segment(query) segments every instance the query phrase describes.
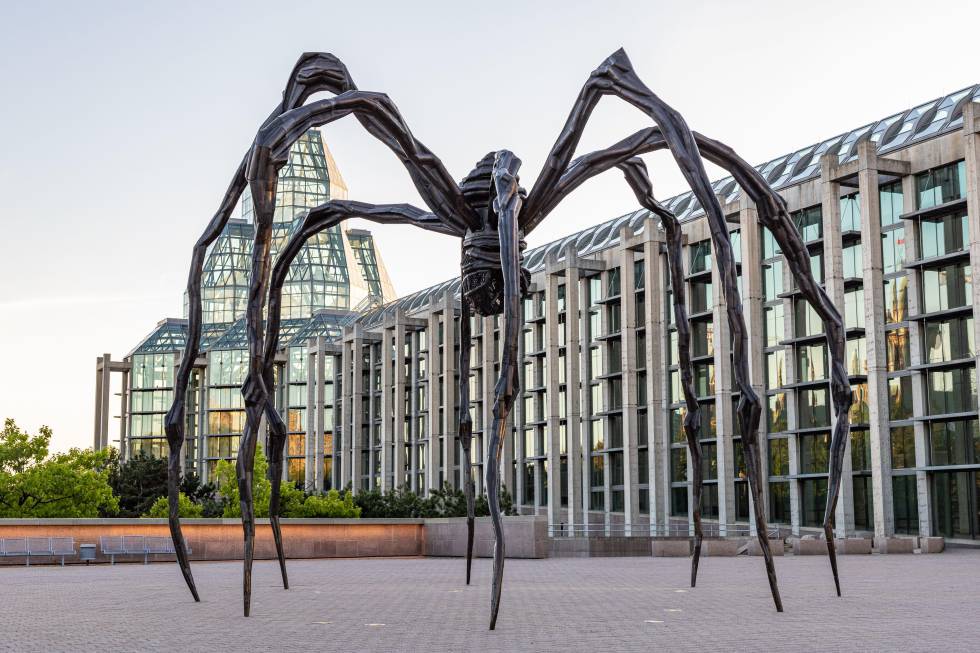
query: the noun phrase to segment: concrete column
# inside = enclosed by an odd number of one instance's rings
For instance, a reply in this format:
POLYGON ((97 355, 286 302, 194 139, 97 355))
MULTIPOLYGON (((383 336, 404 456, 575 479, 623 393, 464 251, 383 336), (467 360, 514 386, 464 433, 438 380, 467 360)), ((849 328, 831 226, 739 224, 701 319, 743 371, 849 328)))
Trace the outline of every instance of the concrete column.
POLYGON ((341 488, 353 483, 353 413, 353 357, 352 344, 346 338, 342 341, 341 350, 341 369, 338 376, 341 380, 341 422, 336 431, 342 438, 342 452, 340 484, 341 488))
POLYGON ((560 424, 559 357, 558 290, 560 278, 559 274, 551 269, 558 262, 551 260, 546 263, 545 284, 545 301, 547 338, 545 363, 547 371, 547 423, 548 447, 547 458, 549 485, 547 508, 549 531, 554 535, 559 535, 562 519, 561 496, 562 479, 560 471, 560 424))
POLYGON ((126 455, 128 434, 129 404, 129 371, 123 369, 120 398, 120 437, 119 444, 120 458, 124 460, 126 455))
POLYGON ((103 405, 103 357, 97 357, 96 384, 94 418, 93 439, 93 446, 94 450, 99 450, 101 442, 101 432, 103 405))
MULTIPOLYGON (((743 308, 748 334, 748 364, 752 388, 763 401, 763 415, 760 421, 759 434, 760 460, 756 461, 762 477, 763 499, 768 501, 768 480, 769 476, 768 461, 768 406, 766 398, 765 367, 765 345, 764 294, 761 263, 762 255, 761 241, 757 210, 753 202, 743 192, 739 206, 739 217, 742 251, 742 294, 743 308)), ((768 517, 765 505, 756 507, 750 490, 749 495, 749 525, 750 535, 757 535, 754 512, 758 507, 768 517)), ((747 451, 743 446, 743 455, 748 456, 747 451)))
POLYGON ((639 532, 639 487, 637 410, 638 404, 636 334, 637 326, 634 265, 635 251, 624 246, 633 232, 629 227, 624 226, 620 233, 621 346, 622 426, 624 465, 624 529, 627 536, 639 532))
MULTIPOLYGON (((800 474, 799 453, 799 436, 793 435, 787 439, 789 478, 793 479, 789 481, 790 499, 791 533, 799 537, 802 520, 802 505, 800 485, 795 479, 800 474)), ((787 430, 794 431, 799 428, 797 390, 785 389, 787 412, 787 430)), ((796 368, 795 348, 787 345, 784 349, 785 361, 785 385, 793 384, 799 380, 796 368)), ((784 333, 783 340, 789 340, 795 337, 795 315, 793 301, 789 299, 784 299, 784 333)), ((784 261, 783 270, 783 288, 788 289, 794 287, 795 281, 788 265, 784 261)))
POLYGON ((666 370, 664 308, 664 289, 663 258, 661 252, 664 237, 653 218, 648 218, 644 230, 644 282, 647 311, 645 326, 647 385, 647 413, 648 441, 650 528, 651 535, 656 535, 658 527, 666 527, 669 521, 670 482, 669 473, 669 430, 667 426, 666 370))
MULTIPOLYGON (((974 101, 965 104, 963 110, 963 130, 966 178, 966 190, 970 243, 969 247, 971 268, 976 273, 980 268, 980 103, 974 101)), ((972 287, 973 295, 973 306, 980 306, 980 283, 974 282, 972 287)), ((980 320, 974 319, 975 342, 980 342, 980 320)), ((980 351, 977 351, 977 365, 980 366, 980 351)))
POLYGON ((427 479, 426 494, 432 489, 437 489, 441 484, 439 480, 440 455, 441 451, 439 437, 442 431, 442 424, 439 418, 439 366, 441 362, 439 356, 438 331, 440 320, 439 314, 433 311, 428 315, 427 390, 426 396, 428 404, 428 444, 427 451, 428 461, 426 475, 427 479))
POLYGON ((379 362, 372 341, 365 341, 368 352, 368 377, 367 386, 364 390, 368 399, 367 423, 368 429, 367 440, 364 444, 364 448, 369 451, 367 464, 368 484, 369 489, 380 489, 380 484, 376 482, 376 478, 385 476, 383 472, 377 468, 380 461, 376 462, 374 452, 376 442, 380 441, 379 425, 375 424, 375 404, 380 401, 381 397, 376 396, 375 389, 376 367, 379 362))
POLYGON ((884 299, 882 290, 883 276, 877 160, 874 143, 864 142, 858 146, 859 168, 858 177, 860 197, 863 256, 865 326, 868 378, 871 462, 875 533, 876 538, 894 535, 894 521, 891 474, 891 454, 889 428, 886 347, 884 328, 884 299))
POLYGON ((391 323, 386 323, 381 330, 382 335, 380 359, 381 365, 381 408, 380 413, 381 421, 380 432, 381 450, 380 455, 381 473, 381 492, 391 489, 388 473, 392 466, 391 455, 391 448, 394 443, 392 417, 392 386, 393 382, 392 373, 392 327, 391 323))
POLYGON ((591 301, 589 294, 589 278, 585 276, 579 276, 579 297, 580 305, 579 316, 580 358, 579 362, 580 370, 580 404, 581 430, 582 472, 582 502, 584 517, 584 523, 586 527, 590 524, 591 466, 591 444, 590 419, 594 410, 592 403, 590 381, 592 374, 589 368, 590 362, 590 344, 593 336, 589 316, 589 308, 591 301))
POLYGON ((565 275, 566 375, 566 442, 568 479, 568 532, 573 535, 587 522, 587 489, 583 494, 583 470, 587 471, 586 463, 583 459, 584 445, 581 418, 581 389, 582 365, 580 307, 582 297, 579 270, 574 264, 575 250, 570 246, 565 249, 565 275))
MULTIPOLYGON (((317 399, 317 363, 318 359, 317 338, 309 338, 306 344, 307 349, 306 360, 306 388, 307 392, 306 403, 307 417, 305 435, 305 476, 304 484, 307 489, 315 487, 316 479, 315 456, 317 423, 316 412, 318 404, 317 399)), ((288 389, 287 391, 287 410, 288 414, 288 389)))
POLYGON ((406 326, 403 320, 403 315, 399 311, 396 315, 394 334, 394 369, 393 418, 394 422, 392 430, 393 442, 393 487, 397 488, 405 484, 406 454, 406 402, 408 389, 405 376, 405 370, 406 326))
MULTIPOLYGON (((840 206, 841 184, 833 178, 836 171, 837 154, 823 156, 821 162, 822 168, 821 183, 822 191, 823 247, 825 279, 825 288, 834 305, 843 312, 844 300, 844 286, 840 206)), ((839 498, 835 515, 835 530, 838 537, 845 537, 854 531, 853 484, 850 436, 846 445, 839 498)), ((831 429, 835 428, 837 420, 831 409, 831 429)), ((830 360, 828 351, 827 366, 828 380, 830 372, 830 360)), ((866 222, 862 211, 862 226, 866 222)), ((867 248, 862 237, 862 245, 867 248)))
POLYGON ((445 478, 456 488, 460 488, 459 479, 455 470, 457 446, 456 389, 457 380, 456 375, 458 362, 455 350, 456 339, 455 324, 455 300, 452 294, 447 292, 444 298, 444 327, 442 367, 443 381, 443 391, 442 402, 444 409, 442 431, 444 435, 444 458, 445 478))
POLYGON ((319 492, 326 487, 326 480, 324 471, 325 443, 325 434, 327 427, 325 414, 326 402, 325 386, 326 380, 326 340, 324 336, 317 336, 315 340, 316 356, 315 362, 316 366, 314 381, 316 385, 316 390, 314 395, 315 403, 315 434, 313 439, 314 447, 314 453, 312 462, 314 467, 313 478, 316 488, 319 492))
POLYGON ((421 407, 418 400, 419 376, 419 362, 420 354, 419 339, 417 331, 413 330, 405 335, 410 348, 410 379, 406 390, 409 394, 410 400, 410 456, 407 462, 410 467, 410 474, 409 485, 412 491, 419 494, 423 494, 425 488, 421 487, 418 478, 419 471, 424 463, 420 458, 418 448, 418 442, 420 438, 419 421, 421 407))
MULTIPOLYGON (((364 365, 363 355, 364 339, 357 332, 350 344, 353 364, 351 390, 352 431, 351 446, 351 477, 355 493, 361 492, 363 476, 370 470, 363 469, 362 456, 362 451, 368 447, 370 443, 364 442, 363 428, 364 424, 363 403, 365 392, 370 390, 364 387, 363 379, 364 365)), ((370 419, 370 404, 367 417, 370 419)))
POLYGON ((210 383, 211 368, 210 363, 210 354, 205 353, 205 366, 201 372, 200 378, 198 407, 199 413, 199 426, 197 436, 198 446, 196 463, 198 476, 205 482, 209 482, 206 458, 208 441, 207 436, 209 429, 209 421, 208 390, 210 383))
MULTIPOLYGON (((712 241, 712 252, 713 264, 711 274, 713 295, 712 299, 715 395, 718 506, 719 510, 718 522, 720 535, 727 535, 727 524, 735 522, 734 483, 734 435, 737 427, 732 406, 733 381, 731 331, 728 315, 728 304, 724 292, 724 285, 717 262, 718 258, 712 241)), ((708 425, 703 422, 703 429, 708 425)))

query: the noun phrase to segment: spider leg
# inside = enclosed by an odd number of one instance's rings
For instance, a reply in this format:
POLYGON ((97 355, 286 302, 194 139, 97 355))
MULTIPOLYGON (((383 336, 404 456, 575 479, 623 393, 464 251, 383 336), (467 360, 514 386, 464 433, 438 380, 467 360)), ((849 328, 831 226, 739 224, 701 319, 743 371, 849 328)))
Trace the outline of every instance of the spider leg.
POLYGON ((350 90, 332 98, 316 101, 283 114, 261 129, 256 138, 254 148, 269 148, 272 152, 271 157, 279 166, 284 165, 291 145, 309 129, 327 124, 348 115, 354 115, 370 134, 392 150, 406 168, 424 202, 450 228, 460 236, 468 229, 479 229, 481 224, 479 218, 441 162, 428 148, 414 137, 397 108, 388 96, 382 93, 350 90))
POLYGON ((632 158, 618 165, 640 204, 659 218, 664 228, 667 240, 667 256, 670 275, 674 316, 678 337, 678 350, 681 384, 687 409, 684 422, 685 433, 692 462, 692 486, 693 502, 692 511, 695 533, 695 544, 692 556, 691 586, 695 588, 703 537, 701 514, 701 501, 703 481, 702 455, 700 441, 700 410, 694 386, 690 347, 691 336, 685 297, 686 293, 683 270, 683 247, 681 227, 675 215, 667 209, 654 198, 652 186, 645 165, 640 158, 632 158))
MULTIPOLYGON (((821 318, 826 334, 831 363, 830 383, 835 419, 830 451, 827 501, 823 524, 831 566, 838 595, 840 587, 833 530, 835 509, 838 498, 849 425, 849 411, 853 398, 844 362, 846 336, 842 316, 828 295, 814 278, 810 269, 808 252, 783 200, 766 182, 759 172, 726 145, 692 131, 700 152, 710 161, 729 171, 742 189, 755 204, 760 223, 770 230, 781 249, 802 294, 821 318)), ((556 184, 557 189, 549 199, 548 210, 554 207, 562 198, 587 179, 637 155, 661 149, 667 146, 666 138, 659 128, 648 128, 637 132, 607 149, 585 155, 573 162, 556 184)), ((756 502, 756 519, 760 519, 761 507, 756 502)), ((758 464, 754 458, 749 464, 758 464)))
POLYGON ((475 483, 473 477, 471 454, 472 432, 472 420, 469 409, 470 405, 469 391, 470 359, 470 307, 469 302, 464 295, 461 299, 461 308, 459 334, 459 399, 458 432, 464 459, 460 464, 463 475, 463 486, 467 512, 466 585, 470 584, 475 525, 475 483))
MULTIPOLYGON (((235 173, 215 214, 193 248, 187 286, 188 304, 188 335, 182 358, 175 377, 173 402, 165 417, 165 431, 168 442, 168 521, 179 567, 195 601, 200 600, 192 574, 179 519, 179 490, 181 471, 180 457, 185 437, 186 396, 191 371, 199 353, 202 318, 201 295, 200 291, 204 260, 209 247, 220 235, 246 186, 246 170, 248 159, 247 153, 235 173)), ((335 56, 325 53, 304 53, 293 68, 283 94, 283 99, 266 120, 265 125, 282 113, 302 104, 311 94, 322 91, 341 93, 357 88, 345 66, 335 56)))
POLYGON ((505 552, 505 545, 499 500, 500 478, 500 463, 508 417, 520 385, 517 356, 519 335, 521 330, 520 293, 520 261, 518 216, 522 205, 517 176, 521 161, 511 153, 505 150, 497 153, 493 174, 495 194, 493 208, 498 217, 498 225, 504 300, 504 339, 499 378, 496 384, 488 451, 488 455, 493 456, 493 462, 486 465, 486 485, 490 515, 495 537, 491 594, 490 631, 495 629, 502 587, 505 552))

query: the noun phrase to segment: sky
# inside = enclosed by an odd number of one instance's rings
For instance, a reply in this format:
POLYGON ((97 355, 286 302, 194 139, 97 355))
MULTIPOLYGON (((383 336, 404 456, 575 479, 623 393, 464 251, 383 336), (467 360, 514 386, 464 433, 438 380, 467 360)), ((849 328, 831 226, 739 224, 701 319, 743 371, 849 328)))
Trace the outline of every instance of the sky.
MULTIPOLYGON (((608 55, 623 45, 644 82, 683 114, 692 128, 731 144, 748 162, 763 162, 980 81, 975 34, 980 2, 864 2, 613 2, 322 2, 4 2, 0 4, 0 118, 4 127, 0 156, 0 413, 30 431, 50 425, 55 449, 92 446, 95 358, 105 352, 120 360, 165 316, 182 317, 182 297, 192 245, 212 215, 256 128, 277 103, 294 61, 304 51, 330 51, 346 63, 360 89, 385 92, 394 100, 416 137, 438 155, 458 180, 487 152, 507 147, 523 159, 522 184, 530 188, 585 79, 608 55)), ((349 117, 323 129, 353 200, 423 204, 398 160, 349 117)), ((370 225, 400 295, 446 280, 458 272, 458 242, 409 227, 370 225)), ((577 190, 527 240, 534 247, 638 207, 619 174, 608 173, 577 190)), ((584 153, 610 144, 650 124, 637 110, 608 97, 599 104, 579 148, 584 153)), ((664 199, 687 189, 668 154, 648 158, 658 196, 664 199)), ((712 179, 724 175, 709 165, 712 179)))

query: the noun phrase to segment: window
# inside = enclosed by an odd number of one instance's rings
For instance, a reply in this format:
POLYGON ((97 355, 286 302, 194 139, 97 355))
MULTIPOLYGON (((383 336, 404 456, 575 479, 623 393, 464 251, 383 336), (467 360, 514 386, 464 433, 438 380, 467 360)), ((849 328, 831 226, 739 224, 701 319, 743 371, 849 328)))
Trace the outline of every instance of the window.
POLYGON ((863 276, 863 266, 862 245, 859 243, 843 248, 842 252, 843 268, 843 277, 846 279, 861 279, 863 276))
POLYGON ((799 426, 802 429, 830 426, 830 416, 827 396, 828 392, 826 388, 818 388, 816 389, 808 389, 800 391, 798 404, 799 426))
POLYGON ((710 239, 693 244, 690 248, 691 261, 689 273, 693 274, 710 271, 712 268, 712 263, 711 244, 710 239))
POLYGON ((925 269, 922 274, 923 288, 922 295, 924 312, 928 313, 970 305, 972 301, 972 276, 970 264, 960 263, 940 267, 933 269, 925 269))
POLYGON ((788 429, 787 420, 787 410, 785 393, 777 393, 768 396, 767 400, 768 404, 767 419, 767 429, 769 433, 783 432, 788 429))
POLYGON ((977 419, 964 420, 945 422, 935 422, 930 425, 930 464, 936 466, 974 464, 980 461, 980 430, 977 419))
POLYGON ((929 414, 942 414, 977 411, 977 389, 976 368, 971 364, 969 367, 959 368, 929 372, 927 377, 928 399, 929 414))
POLYGON ((828 471, 830 441, 830 433, 801 435, 799 439, 800 449, 800 470, 802 474, 824 473, 828 471))
POLYGON ((891 372, 895 372, 907 369, 910 364, 910 341, 908 329, 905 326, 900 328, 886 331, 886 353, 887 371, 891 372))
POLYGON ((813 345, 803 345, 798 348, 797 357, 797 362, 798 366, 797 371, 799 381, 804 382, 822 380, 827 378, 827 360, 826 347, 823 343, 813 345))
POLYGON ((784 293, 784 283, 783 264, 782 260, 776 260, 763 265, 763 278, 764 300, 765 302, 776 300, 779 294, 784 293))
POLYGON ((917 204, 919 209, 929 208, 964 197, 966 190, 966 178, 965 161, 951 164, 930 170, 916 176, 917 204))
POLYGON ((795 302, 795 311, 796 337, 803 337, 817 335, 823 333, 823 324, 819 316, 816 311, 807 300, 800 299, 795 302))
POLYGON ((819 479, 809 479, 800 482, 802 501, 802 525, 806 527, 817 527, 822 526, 826 506, 827 488, 827 479, 821 478, 819 479))
POLYGON ((942 321, 925 321, 923 326, 925 359, 929 363, 946 362, 966 358, 972 358, 976 351, 975 342, 974 317, 958 317, 942 321))
POLYGON ((920 253, 920 258, 930 258, 964 250, 969 244, 968 224, 966 211, 961 211, 954 214, 936 217, 924 218, 919 221, 920 253))
POLYGON ((892 469, 904 469, 916 467, 915 454, 914 429, 912 425, 890 428, 892 469))
POLYGON ((692 313, 699 313, 711 310, 713 299, 713 290, 711 282, 695 282, 690 284, 691 292, 691 297, 690 301, 692 313))
POLYGON ((851 430, 850 435, 852 471, 856 472, 867 471, 871 471, 871 454, 869 440, 869 431, 863 430, 851 430))
POLYGON ((791 510, 789 486, 789 482, 769 482, 770 512, 770 522, 777 523, 787 524, 791 522, 791 510))
POLYGON ((903 211, 903 196, 901 182, 895 182, 879 187, 879 202, 882 228, 900 222, 900 217, 903 211))
POLYGON ((822 214, 820 205, 795 212, 791 216, 796 224, 804 241, 808 243, 818 240, 822 237, 822 214))
POLYGON ((768 259, 781 255, 781 250, 771 231, 766 228, 762 228, 762 240, 763 258, 768 259))
POLYGON ((840 199, 841 231, 860 231, 861 227, 860 198, 859 193, 853 193, 840 199))
POLYGON ((789 474, 789 463, 788 442, 788 438, 774 438, 768 440, 769 448, 769 476, 784 476, 789 474))
POLYGON ((866 337, 847 339, 845 353, 845 366, 849 375, 867 375, 866 337))
POLYGON ((911 377, 907 376, 901 376, 888 379, 889 398, 889 420, 898 420, 911 419, 913 415, 911 377))
POLYGON ((844 293, 844 308, 845 328, 864 328, 864 292, 863 288, 849 290, 844 293))
POLYGON ((785 309, 783 302, 776 305, 765 307, 764 311, 765 315, 765 329, 766 347, 772 347, 777 346, 785 337, 784 317, 785 309))
POLYGON ((886 274, 897 272, 903 269, 905 258, 905 250, 904 227, 900 227, 885 232, 882 237, 883 272, 886 274))
POLYGON ((767 386, 771 388, 778 388, 785 384, 786 380, 785 371, 785 349, 778 349, 766 354, 766 361, 767 365, 766 374, 767 386))
POLYGON ((893 278, 884 280, 883 284, 885 324, 904 322, 908 318, 908 280, 907 276, 903 275, 893 278))

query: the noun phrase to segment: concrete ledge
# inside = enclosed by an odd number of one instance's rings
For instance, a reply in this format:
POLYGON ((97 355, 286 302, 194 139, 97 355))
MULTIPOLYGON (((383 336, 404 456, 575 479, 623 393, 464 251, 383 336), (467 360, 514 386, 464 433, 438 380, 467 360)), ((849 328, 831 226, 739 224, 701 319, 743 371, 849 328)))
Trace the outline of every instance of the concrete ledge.
POLYGON ((827 548, 825 540, 820 539, 794 538, 792 542, 793 551, 795 555, 827 555, 827 548))
POLYGON ((738 551, 740 547, 745 541, 737 539, 727 539, 705 538, 702 542, 702 554, 707 557, 717 557, 721 556, 725 557, 738 555, 738 551))
POLYGON ((838 538, 834 540, 837 554, 848 555, 862 555, 871 554, 872 550, 872 541, 867 538, 838 538))
POLYGON ((943 553, 945 546, 945 539, 942 537, 919 537, 919 545, 920 553, 927 554, 943 553))
POLYGON ((915 541, 911 538, 887 537, 875 537, 874 546, 879 553, 888 554, 912 554, 914 550, 915 541))
MULTIPOLYGON (((774 556, 783 556, 784 554, 785 544, 783 539, 778 539, 770 538, 769 541, 771 551, 774 556)), ((762 549, 760 544, 758 538, 750 538, 747 544, 747 553, 752 556, 762 556, 762 549)))
POLYGON ((692 541, 689 539, 653 539, 651 543, 651 554, 655 557, 689 557, 692 553, 692 541))
MULTIPOLYGON (((548 535, 547 518, 543 516, 508 516, 503 518, 503 525, 507 558, 547 558, 551 547, 548 535)), ((424 519, 424 534, 423 555, 438 557, 464 557, 466 552, 467 530, 465 518, 424 519)), ((474 550, 474 557, 492 557, 495 540, 489 516, 475 519, 474 550)))

